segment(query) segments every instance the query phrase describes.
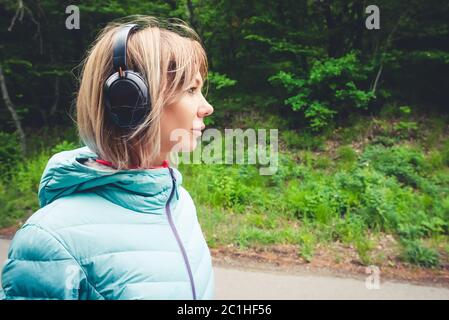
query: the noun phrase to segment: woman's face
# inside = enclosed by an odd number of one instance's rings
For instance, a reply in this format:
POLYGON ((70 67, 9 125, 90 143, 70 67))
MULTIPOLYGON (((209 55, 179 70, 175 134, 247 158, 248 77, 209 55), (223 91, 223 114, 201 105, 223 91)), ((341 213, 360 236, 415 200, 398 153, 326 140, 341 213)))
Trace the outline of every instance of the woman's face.
POLYGON ((189 152, 194 150, 197 145, 197 139, 202 135, 202 131, 205 127, 203 119, 213 113, 213 108, 204 97, 202 93, 203 80, 199 72, 198 72, 194 80, 186 91, 181 94, 178 100, 164 108, 161 120, 161 152, 165 153, 173 151, 180 152, 189 152))

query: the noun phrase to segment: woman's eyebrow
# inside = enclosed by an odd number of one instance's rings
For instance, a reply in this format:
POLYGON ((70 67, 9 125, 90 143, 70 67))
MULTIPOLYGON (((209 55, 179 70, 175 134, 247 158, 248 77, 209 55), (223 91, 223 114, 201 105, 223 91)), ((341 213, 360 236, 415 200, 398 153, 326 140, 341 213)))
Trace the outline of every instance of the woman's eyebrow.
POLYGON ((196 77, 195 82, 197 85, 201 84, 201 88, 202 87, 204 83, 202 82, 204 81, 202 81, 197 78, 196 77))

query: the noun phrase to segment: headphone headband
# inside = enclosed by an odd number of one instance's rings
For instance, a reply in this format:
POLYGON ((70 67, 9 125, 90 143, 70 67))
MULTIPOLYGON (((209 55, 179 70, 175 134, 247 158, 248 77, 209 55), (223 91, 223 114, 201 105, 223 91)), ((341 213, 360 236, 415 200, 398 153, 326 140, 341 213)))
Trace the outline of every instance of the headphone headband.
POLYGON ((126 59, 127 43, 129 37, 132 32, 138 28, 138 24, 127 24, 118 30, 114 40, 113 55, 113 66, 115 71, 120 73, 120 67, 122 71, 127 70, 127 63, 126 59))

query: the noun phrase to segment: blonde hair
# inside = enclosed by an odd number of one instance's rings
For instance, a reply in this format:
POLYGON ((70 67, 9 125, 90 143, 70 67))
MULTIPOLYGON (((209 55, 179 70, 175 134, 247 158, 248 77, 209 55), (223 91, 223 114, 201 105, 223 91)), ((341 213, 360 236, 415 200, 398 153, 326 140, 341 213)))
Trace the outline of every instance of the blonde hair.
POLYGON ((161 151, 160 138, 160 121, 163 108, 176 100, 180 93, 189 87, 199 70, 204 82, 207 76, 208 64, 205 51, 198 34, 183 21, 179 19, 162 19, 149 16, 134 15, 108 24, 99 34, 88 51, 86 57, 83 61, 79 89, 76 100, 76 114, 78 130, 80 137, 86 145, 102 159, 112 162, 117 169, 142 168, 148 168, 161 151), (114 125, 106 112, 103 100, 103 82, 113 73, 112 58, 112 47, 115 34, 122 26, 129 23, 136 23, 141 27, 129 36, 127 47, 127 63, 130 70, 138 71, 148 83, 152 109, 144 121, 134 130, 130 132, 125 132, 114 125))

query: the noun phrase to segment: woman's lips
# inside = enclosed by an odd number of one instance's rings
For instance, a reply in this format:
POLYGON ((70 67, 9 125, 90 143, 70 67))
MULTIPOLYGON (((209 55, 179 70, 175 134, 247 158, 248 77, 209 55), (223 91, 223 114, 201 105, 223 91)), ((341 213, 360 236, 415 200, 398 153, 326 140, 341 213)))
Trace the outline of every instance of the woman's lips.
POLYGON ((205 128, 205 125, 204 124, 200 127, 202 128, 196 128, 190 129, 194 132, 193 133, 200 135, 202 135, 202 130, 206 129, 205 128))

